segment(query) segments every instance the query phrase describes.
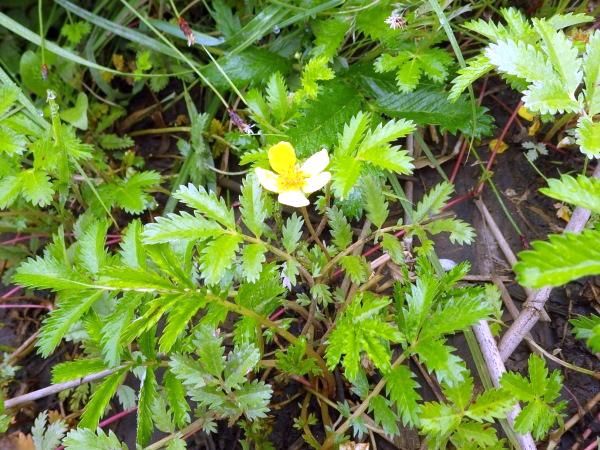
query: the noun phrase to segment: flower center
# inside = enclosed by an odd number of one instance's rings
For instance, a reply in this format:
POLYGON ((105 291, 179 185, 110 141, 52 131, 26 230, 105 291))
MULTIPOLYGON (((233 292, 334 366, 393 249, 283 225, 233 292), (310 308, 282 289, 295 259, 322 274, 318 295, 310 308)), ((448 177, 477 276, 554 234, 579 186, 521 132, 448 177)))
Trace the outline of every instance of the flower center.
POLYGON ((279 175, 278 180, 278 184, 281 191, 300 190, 304 186, 306 175, 297 167, 295 167, 284 173, 279 175))

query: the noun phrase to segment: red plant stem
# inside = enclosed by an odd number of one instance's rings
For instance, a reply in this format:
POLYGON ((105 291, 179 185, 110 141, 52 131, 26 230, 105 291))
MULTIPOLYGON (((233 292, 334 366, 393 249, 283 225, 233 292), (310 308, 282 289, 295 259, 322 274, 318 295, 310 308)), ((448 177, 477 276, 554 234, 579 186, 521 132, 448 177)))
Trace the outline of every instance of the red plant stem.
MULTIPOLYGON (((495 161, 496 156, 501 143, 506 136, 510 127, 514 121, 517 116, 519 110, 523 104, 521 100, 515 108, 504 126, 500 135, 497 140, 491 155, 486 165, 486 172, 489 172, 495 161)), ((485 180, 481 180, 475 190, 475 196, 479 196, 483 189, 485 184, 485 180)))
POLYGON ((113 423, 118 421, 122 418, 137 411, 138 407, 134 407, 120 412, 109 417, 99 423, 98 426, 103 428, 113 423))
POLYGON ((25 309, 29 308, 34 309, 50 309, 49 307, 45 305, 29 304, 0 304, 0 309, 25 309))
POLYGON ((464 157, 465 154, 468 147, 468 143, 467 139, 464 139, 463 144, 462 142, 461 148, 454 165, 449 179, 451 183, 455 184, 454 183, 454 182, 462 164, 464 157))
POLYGON ((22 287, 20 286, 15 286, 1 296, 0 299, 6 299, 11 297, 22 289, 22 287))

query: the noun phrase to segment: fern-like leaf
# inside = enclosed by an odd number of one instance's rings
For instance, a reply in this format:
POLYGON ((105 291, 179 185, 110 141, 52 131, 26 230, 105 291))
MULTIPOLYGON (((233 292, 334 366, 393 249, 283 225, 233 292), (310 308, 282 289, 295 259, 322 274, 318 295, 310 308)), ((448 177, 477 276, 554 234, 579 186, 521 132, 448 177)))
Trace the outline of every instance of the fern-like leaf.
POLYGON ((197 210, 209 219, 215 220, 228 229, 235 229, 235 218, 233 212, 225 203, 222 199, 218 199, 214 192, 209 193, 202 187, 197 187, 189 183, 187 186, 181 186, 174 196, 187 205, 197 210))

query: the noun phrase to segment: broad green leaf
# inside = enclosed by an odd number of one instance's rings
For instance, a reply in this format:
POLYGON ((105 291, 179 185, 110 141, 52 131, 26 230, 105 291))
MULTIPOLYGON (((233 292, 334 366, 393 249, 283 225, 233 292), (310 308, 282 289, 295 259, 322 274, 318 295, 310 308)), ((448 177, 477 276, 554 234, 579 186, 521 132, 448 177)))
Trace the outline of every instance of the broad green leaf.
POLYGON ((426 366, 429 371, 435 372, 440 382, 445 383, 451 386, 462 382, 467 371, 463 360, 454 354, 454 348, 444 343, 444 340, 430 339, 420 341, 417 345, 415 350, 421 360, 426 366))
POLYGON ((88 99, 85 93, 81 92, 77 96, 75 105, 71 108, 60 111, 60 115, 61 119, 75 127, 81 130, 87 130, 88 126, 88 119, 87 115, 88 111, 88 99))
POLYGON ((309 101, 302 108, 292 127, 287 132, 296 149, 299 158, 305 158, 324 148, 332 149, 338 140, 338 136, 342 131, 345 124, 351 120, 353 116, 359 112, 361 104, 360 96, 356 96, 356 92, 351 86, 337 80, 333 80, 323 84, 319 94, 315 100, 309 101))
POLYGON ((577 134, 577 143, 580 147, 580 149, 587 157, 594 158, 600 158, 600 122, 593 122, 589 117, 581 117, 578 122, 578 125, 576 130, 577 134))
POLYGON ((399 93, 394 81, 383 75, 369 73, 363 74, 358 73, 357 80, 363 88, 367 97, 374 99, 374 104, 378 111, 395 118, 408 119, 419 125, 439 125, 442 130, 454 133, 461 131, 469 135, 481 136, 491 134, 492 118, 486 114, 487 109, 476 107, 476 123, 473 125, 473 110, 466 96, 461 96, 456 102, 449 102, 447 93, 438 88, 431 86, 418 87, 415 91, 408 93, 399 93))
POLYGON ((383 190, 382 182, 371 176, 363 178, 362 188, 364 203, 364 207, 367 213, 367 217, 378 229, 382 227, 388 216, 389 212, 388 204, 385 197, 383 190))
POLYGON ((184 211, 177 214, 169 213, 165 216, 156 218, 156 222, 145 225, 143 233, 143 241, 147 244, 153 244, 175 242, 179 242, 183 240, 204 240, 222 233, 223 229, 216 223, 199 216, 194 216, 184 211))
POLYGON ((235 218, 233 212, 225 203, 222 199, 218 199, 215 193, 209 193, 201 186, 197 187, 189 183, 187 186, 181 186, 178 191, 173 195, 187 205, 197 210, 209 219, 214 220, 218 222, 225 227, 229 229, 235 229, 235 218))
POLYGON ((524 434, 530 432, 537 441, 545 437, 555 421, 555 414, 546 404, 538 400, 534 400, 525 406, 515 419, 515 431, 524 434))
POLYGON ((85 407, 78 426, 82 428, 95 429, 98 425, 98 423, 111 399, 114 395, 118 387, 123 381, 126 369, 124 369, 112 374, 102 381, 99 386, 92 395, 85 407))
POLYGON ((258 280, 263 266, 266 260, 265 254, 267 249, 262 243, 246 245, 242 252, 242 268, 245 279, 249 282, 254 282, 258 280))
POLYGON ((492 426, 486 424, 466 421, 463 420, 456 431, 450 438, 452 443, 458 448, 479 448, 494 449, 494 446, 499 443, 498 437, 495 430, 492 426))
POLYGON ((558 286, 584 276, 600 274, 600 231, 594 230, 587 230, 580 234, 566 233, 559 235, 550 235, 548 241, 536 241, 532 243, 532 249, 520 253, 518 263, 514 266, 514 270, 520 283, 526 286, 537 288, 548 286, 558 286))
POLYGON ((418 426, 419 422, 419 415, 421 407, 419 403, 421 399, 420 394, 416 390, 421 386, 414 380, 415 376, 406 365, 401 365, 394 368, 385 375, 386 382, 386 392, 389 397, 395 404, 399 412, 402 423, 406 426, 418 426))
POLYGON ((599 86, 600 80, 600 30, 596 30, 590 37, 587 45, 583 64, 583 68, 585 79, 585 97, 589 116, 592 117, 600 113, 600 90, 599 86))
POLYGON ((6 84, 0 85, 0 116, 3 116, 11 107, 15 105, 19 96, 20 91, 18 87, 14 85, 6 84))
POLYGON ((569 175, 563 175, 560 180, 556 179, 549 179, 547 188, 539 189, 543 194, 558 200, 588 209, 600 215, 600 179, 592 177, 587 177, 581 174, 575 178, 569 175))
POLYGON ((19 181, 19 177, 11 176, 5 176, 0 181, 0 208, 4 209, 8 207, 14 203, 18 198, 22 188, 19 181))
POLYGON ((241 194, 239 199, 241 207, 240 208, 242 219, 250 231, 257 237, 261 236, 265 227, 265 222, 267 218, 267 209, 263 197, 263 192, 257 178, 253 172, 245 177, 242 187, 241 194))

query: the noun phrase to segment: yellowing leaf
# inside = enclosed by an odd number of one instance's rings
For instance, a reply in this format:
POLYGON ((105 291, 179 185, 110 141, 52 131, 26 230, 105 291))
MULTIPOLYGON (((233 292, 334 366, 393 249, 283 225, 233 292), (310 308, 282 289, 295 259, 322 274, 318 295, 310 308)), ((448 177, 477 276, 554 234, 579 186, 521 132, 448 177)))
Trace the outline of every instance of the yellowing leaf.
POLYGON ((508 145, 503 141, 496 139, 492 139, 489 143, 489 149, 492 151, 496 151, 497 154, 501 154, 505 152, 508 148, 508 145))
POLYGON ((535 117, 536 116, 525 107, 526 106, 521 106, 518 111, 518 115, 522 118, 529 121, 533 121, 535 117))
POLYGON ((571 217, 571 212, 569 207, 564 204, 560 203, 555 203, 553 206, 557 209, 556 214, 557 217, 568 223, 571 217))
POLYGON ((528 129, 528 135, 530 136, 534 136, 539 130, 541 126, 541 122, 540 121, 536 116, 533 121, 533 122, 528 129))

